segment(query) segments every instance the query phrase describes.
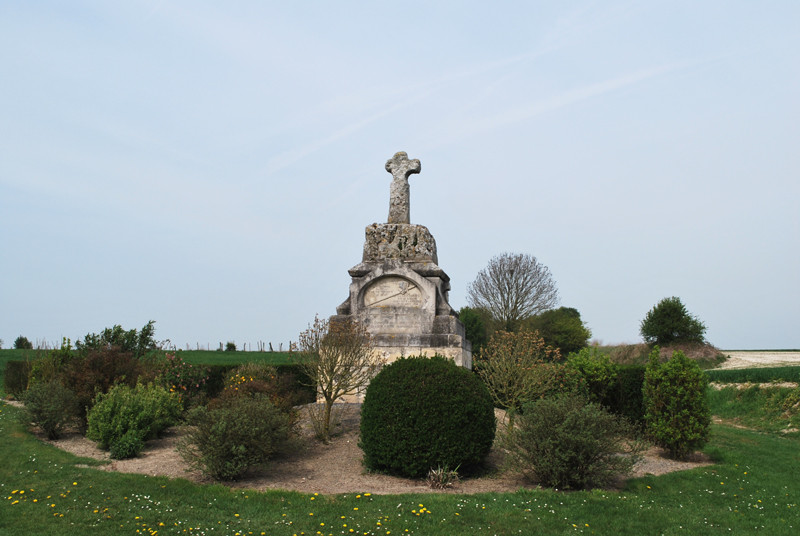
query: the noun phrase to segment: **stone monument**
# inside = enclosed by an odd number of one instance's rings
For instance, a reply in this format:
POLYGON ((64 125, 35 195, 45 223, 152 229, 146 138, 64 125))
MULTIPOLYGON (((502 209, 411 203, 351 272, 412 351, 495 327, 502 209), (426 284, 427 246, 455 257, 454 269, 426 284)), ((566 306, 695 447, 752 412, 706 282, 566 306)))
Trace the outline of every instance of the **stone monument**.
POLYGON ((388 363, 402 356, 425 354, 431 356, 438 354, 454 360, 456 364, 468 368, 472 366, 471 343, 466 340, 464 327, 448 300, 450 285, 448 275, 439 267, 435 240, 426 226, 410 224, 410 191, 408 177, 421 172, 420 160, 409 160, 405 152, 397 152, 386 164, 385 168, 392 176, 388 222, 383 224, 375 223, 367 227, 362 262, 349 270, 352 279, 349 296, 337 309, 337 315, 330 317, 331 324, 349 317, 363 324, 371 336, 374 347, 388 363))

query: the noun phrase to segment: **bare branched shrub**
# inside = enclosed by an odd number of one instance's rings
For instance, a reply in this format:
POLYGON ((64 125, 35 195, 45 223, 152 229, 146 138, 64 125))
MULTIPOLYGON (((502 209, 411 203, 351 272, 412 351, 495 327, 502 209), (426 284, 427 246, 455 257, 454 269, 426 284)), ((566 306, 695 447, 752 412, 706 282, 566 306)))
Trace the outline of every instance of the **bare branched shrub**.
POLYGON ((328 442, 331 432, 331 414, 334 402, 347 395, 353 395, 364 389, 378 371, 383 361, 373 349, 370 336, 365 327, 349 317, 331 323, 316 317, 313 325, 299 335, 299 348, 303 355, 302 365, 307 375, 313 382, 324 405, 321 426, 321 439, 328 442))
POLYGON ((327 408, 325 404, 315 403, 305 405, 305 411, 314 432, 314 436, 321 441, 325 441, 329 439, 331 435, 335 435, 336 428, 341 424, 343 410, 340 404, 334 404, 330 409, 329 413, 326 412, 327 408), (326 418, 329 419, 327 429, 328 434, 326 437, 326 418))
POLYGON ((514 333, 501 331, 494 334, 487 345, 476 358, 476 370, 487 386, 495 404, 509 410, 509 420, 513 422, 513 415, 520 410, 523 403, 541 395, 542 383, 546 378, 541 367, 546 364, 551 365, 560 359, 559 351, 546 345, 543 339, 535 332, 522 332, 514 333))

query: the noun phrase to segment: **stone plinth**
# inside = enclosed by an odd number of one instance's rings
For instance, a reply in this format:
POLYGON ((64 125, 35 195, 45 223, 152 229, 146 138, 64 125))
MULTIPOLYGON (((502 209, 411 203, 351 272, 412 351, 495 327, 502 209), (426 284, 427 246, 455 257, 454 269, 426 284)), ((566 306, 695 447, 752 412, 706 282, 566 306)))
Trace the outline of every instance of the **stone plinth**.
POLYGON ((354 317, 370 331, 375 348, 390 362, 402 355, 439 354, 453 359, 458 365, 470 368, 472 363, 471 344, 466 340, 463 326, 448 301, 451 280, 438 265, 435 241, 426 227, 410 224, 374 224, 367 227, 363 261, 349 270, 352 279, 349 296, 337 309, 337 315, 331 317, 331 322, 348 317, 354 317))

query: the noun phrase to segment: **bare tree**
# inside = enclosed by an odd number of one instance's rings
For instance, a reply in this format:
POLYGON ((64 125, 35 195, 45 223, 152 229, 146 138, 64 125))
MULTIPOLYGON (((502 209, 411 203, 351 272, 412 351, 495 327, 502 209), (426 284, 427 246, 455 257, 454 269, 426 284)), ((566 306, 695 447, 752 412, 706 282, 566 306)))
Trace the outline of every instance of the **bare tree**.
POLYGON ((476 278, 468 287, 468 299, 470 307, 486 309, 503 330, 512 331, 518 329, 521 321, 554 307, 559 301, 556 285, 548 268, 540 263, 532 255, 504 253, 491 259, 487 267, 479 272, 476 278))
POLYGON ((370 336, 365 327, 349 317, 332 323, 315 317, 314 323, 299 336, 299 348, 303 354, 302 365, 306 373, 316 387, 318 395, 325 401, 318 434, 323 441, 327 442, 331 434, 331 414, 334 402, 346 395, 355 394, 366 386, 382 365, 382 360, 372 346, 370 336))

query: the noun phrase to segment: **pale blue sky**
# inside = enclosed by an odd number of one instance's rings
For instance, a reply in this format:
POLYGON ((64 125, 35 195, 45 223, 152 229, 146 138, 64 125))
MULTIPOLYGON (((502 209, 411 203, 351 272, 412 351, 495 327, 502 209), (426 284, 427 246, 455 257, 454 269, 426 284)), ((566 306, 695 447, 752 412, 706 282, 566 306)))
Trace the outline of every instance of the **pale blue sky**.
POLYGON ((422 173, 411 177, 411 222, 426 225, 437 240, 440 266, 452 277, 451 305, 466 306, 466 287, 493 256, 506 251, 532 254, 551 269, 564 305, 577 308, 597 339, 606 343, 637 342, 640 319, 662 298, 676 295, 708 325, 708 340, 722 348, 799 348, 800 340, 800 1, 356 2, 206 2, 190 1, 26 2, 0 2, 0 239, 0 337, 8 348, 18 335, 53 343, 119 324, 130 330, 156 319, 156 336, 179 345, 288 343, 315 317, 332 315, 348 293, 348 269, 360 261, 366 225, 387 220, 390 176, 382 166, 401 149, 422 161, 422 173))

